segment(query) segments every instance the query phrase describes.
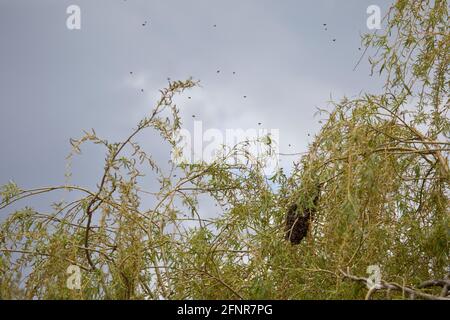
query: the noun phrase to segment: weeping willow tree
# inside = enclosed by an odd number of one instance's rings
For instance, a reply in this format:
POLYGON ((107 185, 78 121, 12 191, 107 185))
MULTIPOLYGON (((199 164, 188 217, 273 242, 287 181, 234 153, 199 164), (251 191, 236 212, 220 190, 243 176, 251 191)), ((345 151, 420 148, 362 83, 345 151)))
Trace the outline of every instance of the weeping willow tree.
POLYGON ((413 298, 424 299, 449 299, 449 171, 448 68, 449 56, 448 1, 431 1, 397 0, 386 16, 384 34, 369 34, 362 39, 368 48, 375 47, 377 54, 370 58, 373 71, 386 78, 383 94, 366 94, 351 100, 347 99, 334 103, 331 111, 320 110, 327 120, 309 148, 309 152, 295 163, 292 172, 287 174, 280 170, 270 178, 263 175, 264 158, 252 159, 246 149, 247 142, 229 149, 213 162, 192 164, 170 161, 169 165, 159 166, 136 139, 150 130, 156 130, 168 145, 177 150, 176 132, 182 126, 174 97, 198 85, 192 80, 170 82, 148 117, 144 118, 125 140, 115 143, 99 138, 93 130, 72 142, 73 154, 79 153, 86 142, 106 149, 105 164, 96 190, 70 184, 34 189, 24 189, 11 182, 1 188, 0 213, 9 215, 0 228, 0 299, 360 299, 364 298, 383 299, 413 298), (313 210, 306 237, 296 246, 285 240, 285 219, 287 211, 294 203, 299 211, 305 208, 313 210), (68 190, 75 200, 54 203, 46 213, 25 205, 30 198, 68 190), (81 281, 78 288, 67 286, 69 266, 80 268, 81 281), (368 267, 379 268, 380 278, 368 289, 368 267), (153 177, 160 188, 155 192, 144 188, 144 178, 153 177), (218 212, 214 218, 205 218, 204 213, 218 212), (247 161, 236 162, 228 161, 237 156, 247 161))

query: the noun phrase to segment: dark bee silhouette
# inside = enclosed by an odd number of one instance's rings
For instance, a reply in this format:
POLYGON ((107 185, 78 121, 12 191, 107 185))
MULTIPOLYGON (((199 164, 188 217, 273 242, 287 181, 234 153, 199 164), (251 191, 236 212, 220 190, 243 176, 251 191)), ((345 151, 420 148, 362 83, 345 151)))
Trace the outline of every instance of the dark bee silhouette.
POLYGON ((317 210, 317 204, 319 199, 320 189, 320 185, 318 185, 315 191, 314 197, 311 205, 305 205, 301 207, 296 203, 292 204, 289 208, 286 216, 285 235, 285 239, 294 245, 300 244, 302 240, 306 237, 312 220, 317 210))

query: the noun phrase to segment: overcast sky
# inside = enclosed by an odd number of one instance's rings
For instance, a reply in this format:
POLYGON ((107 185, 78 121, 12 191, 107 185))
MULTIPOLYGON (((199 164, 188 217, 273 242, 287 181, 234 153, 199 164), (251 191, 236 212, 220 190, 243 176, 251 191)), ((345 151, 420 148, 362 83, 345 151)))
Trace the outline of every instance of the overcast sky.
MULTIPOLYGON (((356 96, 360 91, 379 92, 381 80, 371 76, 366 57, 355 71, 352 70, 362 54, 360 35, 371 31, 366 28, 367 7, 372 4, 380 5, 383 16, 391 1, 341 0, 169 0, 0 0, 0 185, 12 180, 27 188, 64 183, 65 158, 70 150, 69 138, 81 136, 83 129, 95 128, 100 136, 117 141, 126 136, 144 114, 150 111, 160 89, 166 86, 168 77, 174 80, 192 77, 202 84, 178 101, 185 124, 192 123, 194 113, 206 129, 258 128, 258 122, 264 128, 280 130, 280 151, 285 153, 302 152, 319 128, 318 118, 313 116, 317 107, 325 107, 330 98, 338 100, 344 96, 356 96), (68 30, 66 26, 66 8, 73 4, 81 7, 81 30, 68 30)), ((99 181, 105 154, 88 150, 83 157, 77 159, 74 165, 75 183, 92 187, 99 181)), ((162 161, 168 160, 169 152, 149 136, 150 146, 154 141, 154 155, 162 161)), ((284 157, 283 164, 287 167, 294 157, 284 157)))

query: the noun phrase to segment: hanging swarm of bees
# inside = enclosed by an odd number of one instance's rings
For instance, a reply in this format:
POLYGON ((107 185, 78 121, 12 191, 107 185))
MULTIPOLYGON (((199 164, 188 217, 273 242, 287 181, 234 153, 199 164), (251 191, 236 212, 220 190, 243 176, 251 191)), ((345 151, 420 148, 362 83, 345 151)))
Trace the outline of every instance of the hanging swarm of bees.
POLYGON ((286 216, 285 235, 285 239, 294 245, 300 244, 303 239, 307 236, 311 221, 314 217, 317 210, 317 205, 319 198, 321 186, 322 185, 318 184, 315 189, 313 194, 307 195, 306 199, 312 199, 309 201, 304 201, 304 203, 300 205, 296 203, 292 204, 289 208, 286 216))

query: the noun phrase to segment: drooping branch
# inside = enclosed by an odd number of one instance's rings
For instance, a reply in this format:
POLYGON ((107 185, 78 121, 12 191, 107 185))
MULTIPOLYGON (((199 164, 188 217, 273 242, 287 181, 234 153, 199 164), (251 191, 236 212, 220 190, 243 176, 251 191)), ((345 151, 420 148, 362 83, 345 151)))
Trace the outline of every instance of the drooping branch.
MULTIPOLYGON (((377 284, 370 288, 365 298, 366 300, 370 300, 374 294, 378 291, 387 291, 388 293, 392 291, 398 291, 409 294, 412 299, 418 297, 429 300, 450 300, 450 297, 448 297, 448 288, 450 285, 450 281, 447 279, 440 280, 431 280, 425 281, 417 288, 401 285, 394 282, 387 282, 382 280, 377 284), (445 291, 445 295, 442 295, 443 291, 440 296, 429 294, 421 291, 422 288, 432 287, 433 286, 442 286, 445 291)), ((346 273, 343 270, 339 270, 343 278, 367 284, 369 280, 368 278, 354 275, 351 274, 349 268, 346 273)))

